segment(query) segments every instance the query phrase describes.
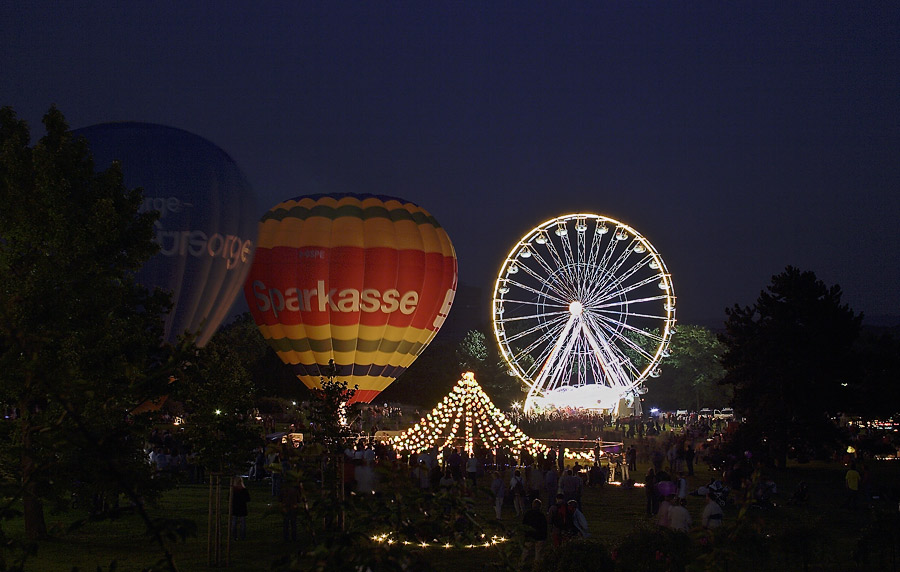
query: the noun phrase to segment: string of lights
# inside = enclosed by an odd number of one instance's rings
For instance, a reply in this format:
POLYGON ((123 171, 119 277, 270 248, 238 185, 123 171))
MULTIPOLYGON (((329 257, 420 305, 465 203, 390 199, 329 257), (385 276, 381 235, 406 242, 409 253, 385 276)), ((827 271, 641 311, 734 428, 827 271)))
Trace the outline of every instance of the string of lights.
MULTIPOLYGON (((480 442, 489 449, 507 448, 516 456, 526 452, 533 457, 550 455, 551 450, 548 446, 532 438, 520 430, 490 399, 477 382, 472 372, 466 372, 446 397, 430 412, 425 415, 412 427, 403 433, 389 439, 389 443, 397 450, 404 450, 417 454, 435 447, 439 449, 453 446, 458 438, 463 438, 465 453, 473 455, 476 444, 480 442)), ((593 454, 588 451, 574 451, 566 448, 562 451, 566 459, 593 462, 593 454)))

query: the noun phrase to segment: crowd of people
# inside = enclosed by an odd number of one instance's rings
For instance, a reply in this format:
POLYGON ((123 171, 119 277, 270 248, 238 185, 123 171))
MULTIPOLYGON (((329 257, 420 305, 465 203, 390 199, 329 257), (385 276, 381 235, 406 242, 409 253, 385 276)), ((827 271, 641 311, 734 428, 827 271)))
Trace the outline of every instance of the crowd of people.
MULTIPOLYGON (((728 431, 717 431, 715 419, 663 415, 643 422, 633 419, 611 419, 598 414, 557 414, 556 418, 533 418, 525 422, 569 424, 556 433, 560 438, 545 440, 550 452, 535 456, 503 449, 477 448, 470 454, 460 445, 415 452, 393 450, 387 443, 367 437, 349 441, 341 461, 344 494, 372 494, 380 490, 378 466, 386 467, 395 475, 406 475, 410 485, 427 492, 456 494, 465 498, 489 495, 494 518, 510 529, 524 530, 522 567, 538 562, 546 545, 558 546, 572 540, 591 536, 582 496, 587 489, 613 483, 643 490, 647 520, 663 528, 686 532, 696 528, 715 529, 723 523, 733 493, 761 508, 769 505, 779 492, 770 474, 749 456, 723 459, 714 456, 728 436, 728 431), (593 461, 583 465, 564 458, 562 451, 574 441, 585 451, 593 451, 593 461), (717 477, 697 486, 694 469, 702 462, 714 467, 717 477), (705 499, 697 521, 688 509, 690 496, 705 499), (600 447, 611 442, 599 439, 631 436, 628 446, 600 447), (649 469, 638 475, 638 464, 649 469)), ((250 495, 243 479, 270 482, 272 499, 282 508, 284 541, 296 540, 301 495, 297 486, 287 484, 285 477, 291 471, 288 450, 297 444, 286 443, 260 447, 246 474, 232 481, 232 539, 244 540, 250 495)), ((160 430, 151 436, 148 456, 159 471, 191 471, 190 453, 178 442, 177 435, 160 430)), ((846 479, 847 506, 858 507, 866 486, 865 466, 848 468, 846 479)), ((370 408, 358 420, 375 428, 403 416, 400 409, 370 408)), ((804 502, 809 492, 805 488, 794 492, 788 502, 804 502)), ((196 475, 190 482, 201 482, 196 475)))

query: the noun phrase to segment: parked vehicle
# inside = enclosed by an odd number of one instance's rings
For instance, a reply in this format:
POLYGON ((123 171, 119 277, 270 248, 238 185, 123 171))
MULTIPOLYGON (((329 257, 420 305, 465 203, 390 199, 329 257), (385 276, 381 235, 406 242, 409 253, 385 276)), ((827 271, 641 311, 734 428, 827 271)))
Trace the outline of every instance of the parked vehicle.
POLYGON ((718 409, 714 410, 713 417, 716 419, 734 420, 734 413, 732 408, 723 408, 722 410, 718 409))

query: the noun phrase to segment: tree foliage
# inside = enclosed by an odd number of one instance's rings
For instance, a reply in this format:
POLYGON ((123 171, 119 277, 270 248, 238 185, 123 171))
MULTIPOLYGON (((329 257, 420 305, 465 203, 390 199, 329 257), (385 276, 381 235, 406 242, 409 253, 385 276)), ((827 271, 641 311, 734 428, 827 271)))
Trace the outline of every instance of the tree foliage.
POLYGON ((503 407, 509 406, 512 402, 523 400, 525 396, 521 384, 516 377, 510 375, 508 365, 501 359, 496 343, 487 344, 485 333, 478 330, 469 330, 457 347, 457 355, 461 372, 472 371, 481 386, 494 402, 503 407))
POLYGON ((900 386, 897 382, 897 373, 900 369, 900 335, 887 331, 864 331, 857 342, 855 350, 859 366, 857 376, 849 379, 845 393, 847 397, 843 411, 849 415, 880 419, 895 418, 900 414, 900 386))
POLYGON ((220 472, 244 470, 252 459, 254 449, 259 446, 261 437, 259 423, 252 415, 257 389, 254 379, 247 365, 254 363, 265 353, 266 347, 252 320, 246 314, 215 333, 207 345, 196 351, 194 356, 185 364, 178 378, 172 385, 172 397, 181 404, 185 418, 184 435, 202 465, 210 470, 220 472))
MULTIPOLYGON (((97 174, 85 141, 72 139, 63 115, 53 107, 43 118, 46 134, 31 148, 29 128, 8 107, 0 110, 0 358, 0 400, 19 412, 9 439, 0 446, 19 462, 3 477, 18 480, 27 535, 34 540, 47 534, 42 509, 46 503, 65 509, 74 492, 81 501, 103 491, 110 496, 126 495, 137 509, 154 498, 158 485, 150 479, 142 449, 144 430, 143 419, 129 414, 136 404, 164 393, 171 363, 171 349, 162 346, 163 316, 170 306, 168 294, 149 291, 134 281, 134 273, 156 250, 152 228, 158 213, 138 213, 143 198, 140 190, 127 190, 117 165, 97 174)), ((151 533, 162 543, 161 530, 147 520, 151 533)))
POLYGON ((703 407, 721 407, 731 402, 731 389, 719 384, 725 373, 720 361, 725 349, 724 345, 710 329, 697 325, 679 324, 669 343, 669 356, 663 360, 661 377, 648 381, 648 397, 655 404, 667 410, 684 409, 698 410, 703 407))
POLYGON ((722 363, 727 373, 722 382, 734 387, 734 409, 748 420, 743 429, 768 445, 768 452, 779 464, 783 464, 790 449, 799 452, 820 448, 834 438, 833 425, 829 418, 842 410, 846 403, 846 384, 854 375, 856 366, 852 350, 859 333, 862 318, 841 302, 842 291, 838 285, 828 287, 811 272, 788 266, 784 272, 773 277, 771 283, 752 307, 735 306, 727 311, 726 331, 721 338, 726 348, 722 363))
POLYGON ((461 372, 457 364, 456 343, 449 335, 439 332, 435 338, 406 370, 378 396, 378 401, 412 404, 429 407, 441 400, 453 387, 460 377, 461 372))

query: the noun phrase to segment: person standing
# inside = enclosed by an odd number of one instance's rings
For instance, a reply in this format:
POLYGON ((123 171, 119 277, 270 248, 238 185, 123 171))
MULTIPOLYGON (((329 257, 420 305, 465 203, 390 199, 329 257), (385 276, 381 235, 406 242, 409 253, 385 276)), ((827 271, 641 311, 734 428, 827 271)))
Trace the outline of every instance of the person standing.
POLYGON ((659 505, 660 501, 656 487, 657 481, 655 470, 651 466, 644 480, 644 489, 646 497, 646 509, 647 515, 652 516, 657 514, 659 510, 659 505))
POLYGON ((675 499, 674 494, 666 495, 660 503, 658 508, 657 521, 658 526, 662 528, 669 528, 671 525, 671 509, 677 501, 675 499))
POLYGON ((679 472, 677 478, 675 482, 676 490, 676 494, 677 498, 681 501, 685 500, 688 494, 687 480, 686 479, 683 472, 679 472))
POLYGON ((556 471, 551 464, 544 473, 544 493, 547 498, 547 502, 548 506, 553 504, 556 495, 558 490, 558 476, 556 471))
POLYGON ((845 485, 847 492, 847 502, 846 506, 853 509, 858 508, 859 488, 861 478, 860 473, 856 470, 856 466, 855 462, 851 462, 848 470, 845 475, 845 485))
POLYGON ((494 471, 494 477, 491 484, 491 492, 494 498, 494 502, 495 516, 499 521, 502 517, 502 509, 505 493, 505 485, 499 471, 494 471))
POLYGON ((581 494, 581 482, 580 478, 573 475, 572 469, 567 469, 564 476, 559 480, 559 490, 564 496, 566 501, 573 500, 579 501, 581 494))
POLYGON ((471 484, 472 493, 474 496, 477 486, 477 482, 480 460, 473 452, 466 460, 466 473, 467 481, 471 484))
POLYGON ((716 528, 722 525, 724 516, 721 506, 713 499, 711 495, 707 494, 706 497, 706 504, 702 513, 701 522, 703 527, 709 529, 716 528))
POLYGON ((554 546, 558 546, 567 540, 567 532, 574 526, 571 522, 569 514, 567 510, 567 503, 563 495, 557 493, 555 503, 549 508, 547 516, 551 529, 552 538, 554 546))
POLYGON ((674 498, 673 503, 668 512, 669 527, 674 530, 684 532, 689 532, 691 528, 692 524, 691 516, 685 505, 685 502, 674 498))
POLYGON ((242 477, 238 476, 232 477, 231 504, 231 537, 237 540, 246 540, 246 520, 248 513, 248 504, 250 500, 249 490, 244 485, 242 477))
POLYGON ((544 474, 537 464, 526 469, 526 475, 528 487, 528 500, 532 501, 540 498, 541 492, 544 482, 544 474))
POLYGON ((516 469, 513 476, 510 481, 510 490, 513 495, 513 500, 516 517, 521 517, 525 511, 525 507, 527 492, 524 480, 521 474, 520 470, 516 469))
POLYGON ((536 569, 540 560, 542 550, 548 536, 548 525, 547 518, 541 509, 542 504, 540 499, 534 499, 531 504, 531 508, 524 512, 522 523, 525 528, 525 533, 523 551, 520 564, 520 569, 525 571, 525 565, 533 551, 532 569, 536 569))
POLYGON ((687 470, 687 476, 690 477, 694 476, 694 462, 695 454, 694 447, 692 442, 687 442, 684 454, 684 458, 687 470))
POLYGON ((286 541, 297 541, 297 520, 301 498, 300 491, 298 486, 285 484, 281 489, 279 497, 283 516, 283 539, 286 541))
POLYGON ((587 519, 578 506, 578 502, 570 500, 567 504, 567 510, 571 516, 571 521, 574 528, 581 537, 586 538, 590 537, 590 532, 589 534, 587 519))

